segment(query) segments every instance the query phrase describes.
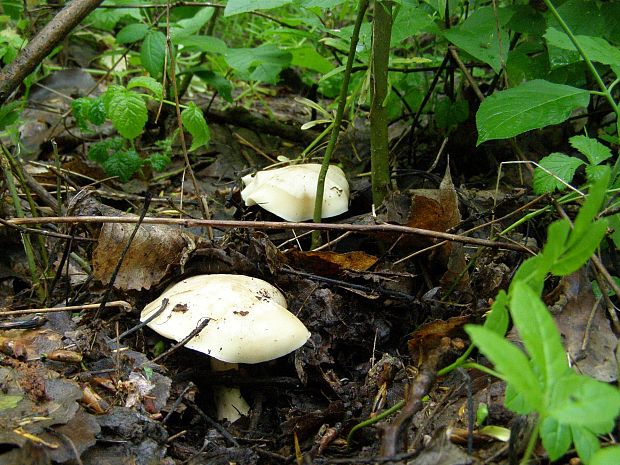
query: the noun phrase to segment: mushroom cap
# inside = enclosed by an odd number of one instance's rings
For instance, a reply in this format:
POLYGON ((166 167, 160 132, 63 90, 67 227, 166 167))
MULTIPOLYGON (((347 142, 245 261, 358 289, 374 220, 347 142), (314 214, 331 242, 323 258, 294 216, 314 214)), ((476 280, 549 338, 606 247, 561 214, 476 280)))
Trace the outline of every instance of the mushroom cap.
POLYGON ((222 361, 232 363, 258 363, 274 359, 287 354, 302 346, 311 335, 298 318, 286 309, 286 300, 278 289, 262 280, 242 275, 214 274, 210 275, 200 275, 185 279, 167 288, 159 298, 150 303, 143 309, 140 319, 144 321, 161 307, 162 299, 167 298, 169 302, 164 311, 147 325, 162 336, 179 341, 191 333, 204 318, 210 318, 209 323, 201 332, 186 343, 186 347, 202 352, 222 361))
MULTIPOLYGON (((260 171, 253 175, 248 175, 242 178, 246 187, 240 193, 247 207, 256 204, 288 221, 304 221, 312 218, 316 196, 316 188, 321 164, 299 164, 266 171, 260 171)), ((322 217, 326 218, 338 215, 348 211, 349 193, 349 186, 344 173, 338 166, 330 165, 326 176, 322 208, 322 217)))

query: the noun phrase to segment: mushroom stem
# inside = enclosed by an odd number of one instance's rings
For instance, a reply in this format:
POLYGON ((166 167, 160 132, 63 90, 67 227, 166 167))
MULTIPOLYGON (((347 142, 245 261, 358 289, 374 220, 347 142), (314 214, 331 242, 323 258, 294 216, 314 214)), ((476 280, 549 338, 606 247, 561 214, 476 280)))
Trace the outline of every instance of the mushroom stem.
MULTIPOLYGON (((219 421, 227 420, 233 423, 243 416, 249 413, 250 407, 240 393, 240 389, 236 387, 220 386, 214 386, 214 399, 217 410, 217 417, 219 421)), ((224 362, 211 357, 211 367, 213 371, 226 371, 238 369, 238 364, 224 362)))

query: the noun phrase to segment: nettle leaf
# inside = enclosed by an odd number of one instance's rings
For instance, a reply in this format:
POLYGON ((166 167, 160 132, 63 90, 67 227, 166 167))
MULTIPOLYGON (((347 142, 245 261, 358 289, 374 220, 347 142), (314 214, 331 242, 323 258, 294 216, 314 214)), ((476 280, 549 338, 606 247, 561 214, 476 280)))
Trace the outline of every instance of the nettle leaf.
POLYGON ((141 134, 148 118, 148 114, 146 105, 142 97, 136 93, 123 88, 122 92, 115 91, 108 102, 108 115, 113 125, 122 136, 128 139, 133 139, 141 134))
POLYGON ((578 158, 569 156, 565 154, 556 152, 542 158, 539 162, 540 167, 535 168, 533 183, 534 192, 537 194, 550 193, 556 190, 562 191, 567 188, 564 183, 569 184, 572 180, 576 171, 579 166, 583 165, 584 161, 578 158))
POLYGON ((599 450, 593 455, 591 460, 588 465, 616 465, 620 463, 620 446, 616 445, 615 446, 607 447, 599 450))
POLYGON ((88 122, 87 113, 88 109, 91 105, 92 99, 87 97, 74 99, 71 103, 71 108, 76 122, 81 131, 84 132, 88 131, 88 122))
POLYGON ((190 152, 202 146, 208 145, 210 138, 210 132, 208 126, 201 110, 193 102, 189 102, 188 108, 184 110, 181 114, 183 125, 192 136, 192 144, 190 150, 190 152))
POLYGON ((568 118, 573 110, 582 107, 587 107, 590 97, 588 91, 573 87, 549 82, 542 80, 533 80, 514 88, 495 93, 482 102, 476 116, 478 132, 478 145, 488 140, 509 138, 528 131, 563 122, 568 118))
POLYGON ((140 55, 142 64, 152 77, 159 79, 162 77, 166 53, 166 37, 161 31, 151 30, 146 34, 142 43, 140 55))
POLYGON ((90 122, 96 125, 100 125, 104 123, 107 116, 104 103, 102 97, 98 97, 91 102, 91 104, 86 113, 86 116, 90 122))
POLYGON ((552 462, 563 456, 568 450, 572 441, 570 427, 559 422, 555 419, 551 417, 547 417, 542 420, 540 427, 540 434, 543 445, 548 454, 552 462))
POLYGON ((495 369, 499 372, 507 383, 512 386, 516 393, 522 396, 523 400, 530 410, 541 411, 544 399, 539 380, 531 367, 527 358, 524 353, 497 333, 481 326, 471 325, 466 325, 465 329, 472 341, 487 358, 495 365, 495 369))
POLYGON ((127 85, 127 89, 139 87, 145 88, 151 91, 154 95, 156 99, 161 100, 163 97, 163 88, 162 84, 153 78, 149 76, 139 76, 131 79, 127 85))
POLYGON ((154 171, 159 172, 163 171, 171 162, 170 158, 167 154, 159 152, 151 154, 145 161, 151 166, 154 171))
POLYGON ((144 161, 133 149, 128 151, 118 151, 109 156, 109 158, 103 163, 103 167, 109 176, 116 176, 123 182, 127 182, 133 175, 137 171, 142 167, 144 161))
POLYGON ((275 8, 292 3, 293 0, 262 0, 258 1, 254 0, 229 0, 224 11, 224 16, 231 16, 242 13, 275 8))
POLYGON ((597 165, 606 160, 612 157, 611 150, 606 146, 602 144, 595 139, 580 135, 569 138, 570 145, 587 157, 588 160, 591 165, 597 165))
POLYGON ((126 26, 121 29, 116 36, 116 42, 119 44, 127 44, 137 42, 143 39, 146 35, 149 29, 149 26, 143 23, 134 23, 126 26))
POLYGON ((517 282, 511 290, 510 297, 510 312, 514 323, 525 347, 542 378, 545 391, 552 381, 562 376, 569 370, 561 340, 560 334, 551 315, 537 294, 523 282, 517 282))
POLYGON ((102 165, 107 159, 109 155, 109 149, 108 144, 104 141, 98 142, 91 145, 88 150, 88 155, 87 153, 88 158, 102 165))

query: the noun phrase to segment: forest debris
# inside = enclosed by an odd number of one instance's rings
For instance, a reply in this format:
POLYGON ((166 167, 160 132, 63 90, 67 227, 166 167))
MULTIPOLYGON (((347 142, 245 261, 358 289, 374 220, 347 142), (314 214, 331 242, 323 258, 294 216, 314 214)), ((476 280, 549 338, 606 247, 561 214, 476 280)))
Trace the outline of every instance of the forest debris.
POLYGON ((368 254, 362 251, 355 251, 344 253, 339 253, 328 251, 319 251, 303 252, 292 249, 286 252, 286 257, 292 261, 293 266, 300 268, 308 272, 322 276, 340 276, 345 271, 354 271, 361 272, 366 271, 374 265, 377 261, 377 257, 368 254))
MULTIPOLYGON (((192 235, 177 228, 165 225, 146 225, 141 225, 124 258, 114 284, 115 289, 130 290, 147 290, 161 281, 169 272, 172 267, 184 265, 184 259, 196 246, 192 235)), ((97 245, 93 253, 93 275, 102 282, 107 284, 136 225, 128 224, 111 224, 107 223, 102 226, 97 245)))
POLYGON ((555 321, 561 333, 567 351, 573 365, 580 373, 590 376, 605 382, 615 382, 618 378, 618 369, 614 354, 618 339, 611 329, 611 325, 601 304, 595 298, 584 267, 573 274, 561 278, 558 288, 561 294, 552 309, 555 321))
POLYGON ((451 338, 464 335, 463 326, 471 320, 470 316, 451 317, 447 321, 439 320, 430 322, 422 325, 411 334, 407 344, 409 352, 413 359, 414 363, 421 361, 425 354, 440 345, 441 341, 445 336, 451 338))

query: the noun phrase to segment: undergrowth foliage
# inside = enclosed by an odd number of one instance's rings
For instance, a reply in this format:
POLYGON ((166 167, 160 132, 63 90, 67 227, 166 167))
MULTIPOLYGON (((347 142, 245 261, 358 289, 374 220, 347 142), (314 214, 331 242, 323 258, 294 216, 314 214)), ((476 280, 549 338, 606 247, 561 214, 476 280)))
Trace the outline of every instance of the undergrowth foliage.
MULTIPOLYGON (((418 113, 432 116, 432 126, 446 136, 469 117, 469 102, 456 91, 444 96, 433 95, 429 76, 410 71, 418 65, 441 68, 448 57, 448 46, 487 67, 474 75, 493 87, 499 83, 505 87, 484 97, 476 114, 477 144, 519 136, 527 132, 566 122, 576 112, 596 104, 614 118, 605 120, 596 133, 575 135, 568 140, 572 153, 553 152, 543 157, 534 171, 533 190, 540 195, 570 190, 572 195, 561 199, 573 202, 588 193, 572 225, 566 218, 550 224, 542 252, 520 264, 508 290, 499 292, 483 325, 466 327, 473 343, 494 365, 496 373, 506 381, 506 406, 519 414, 537 414, 537 426, 523 460, 527 462, 539 436, 552 461, 561 458, 573 445, 585 465, 620 465, 620 446, 601 448, 599 437, 612 431, 620 408, 619 389, 575 372, 569 367, 557 328, 541 297, 547 276, 565 276, 578 270, 603 246, 608 232, 616 248, 620 248, 620 216, 616 197, 620 184, 618 121, 620 111, 613 92, 620 81, 620 2, 568 0, 559 5, 521 0, 473 6, 465 2, 395 0, 390 3, 392 18, 388 80, 390 90, 383 103, 391 122, 418 113), (519 333, 525 352, 504 337, 512 321, 519 333), (422 45, 430 35, 433 44, 422 45)), ((162 84, 177 76, 180 97, 194 97, 206 91, 217 93, 227 103, 262 102, 266 84, 276 84, 283 69, 299 69, 302 88, 316 84, 320 97, 337 98, 345 80, 342 56, 352 42, 356 2, 341 0, 229 0, 219 20, 214 8, 204 6, 171 8, 167 17, 149 8, 126 8, 127 0, 106 0, 106 5, 119 7, 97 10, 86 19, 82 33, 95 43, 103 36, 111 46, 101 59, 113 82, 100 96, 74 99, 71 106, 78 127, 86 136, 108 121, 119 135, 88 144, 88 157, 125 183, 147 165, 159 172, 169 165, 181 127, 156 143, 157 152, 141 153, 136 143, 156 114, 147 106, 173 105, 171 90, 162 84), (123 56, 130 69, 116 69, 123 56), (261 11, 280 8, 271 12, 275 22, 261 11)), ((362 24, 346 102, 350 121, 369 103, 369 74, 373 64, 371 24, 362 24)), ((0 0, 5 27, 0 31, 0 59, 5 65, 14 59, 26 40, 29 24, 21 1, 0 0)), ((182 130, 192 136, 190 152, 209 145, 210 130, 201 108, 190 100, 181 110, 182 130)), ((4 104, 0 109, 0 134, 18 142, 19 115, 27 98, 4 104)), ((44 64, 24 82, 26 96, 33 82, 50 73, 44 64)), ((467 362, 471 349, 454 366, 477 366, 467 362)), ((385 7, 384 0, 371 2, 375 9, 385 7)), ((308 124, 332 124, 330 118, 308 124)), ((145 0, 137 0, 131 4, 152 3, 145 0)))

